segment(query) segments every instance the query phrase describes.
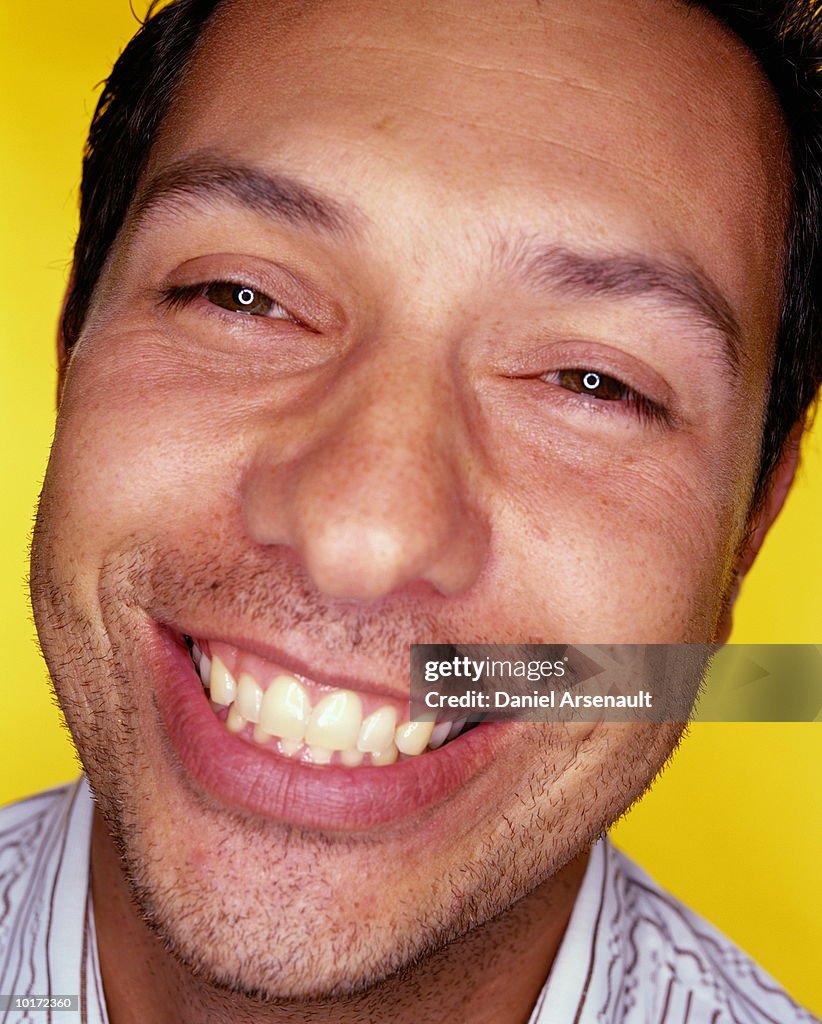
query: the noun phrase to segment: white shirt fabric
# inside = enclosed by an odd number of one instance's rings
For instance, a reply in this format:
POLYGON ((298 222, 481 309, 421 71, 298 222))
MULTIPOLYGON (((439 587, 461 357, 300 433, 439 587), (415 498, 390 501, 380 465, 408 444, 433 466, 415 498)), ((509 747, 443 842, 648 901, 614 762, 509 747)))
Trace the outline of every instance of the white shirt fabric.
MULTIPOLYGON (((773 980, 723 936, 659 887, 605 838, 594 846, 566 933, 528 1024, 820 1024, 819 1020, 797 1005, 773 980)), ((99 965, 89 885, 89 857, 93 803, 83 778, 75 783, 42 793, 0 810, 0 995, 79 995, 80 1011, 0 1010, 0 1024, 72 1024, 108 1024, 99 965)))

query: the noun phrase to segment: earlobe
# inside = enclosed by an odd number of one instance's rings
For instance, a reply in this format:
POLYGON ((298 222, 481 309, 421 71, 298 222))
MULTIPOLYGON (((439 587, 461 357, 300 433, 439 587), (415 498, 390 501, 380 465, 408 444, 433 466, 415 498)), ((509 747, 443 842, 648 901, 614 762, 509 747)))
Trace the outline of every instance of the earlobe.
POLYGON ((767 492, 754 519, 737 562, 733 583, 717 631, 716 642, 727 643, 731 632, 733 607, 740 592, 744 578, 752 566, 770 529, 784 506, 787 497, 796 475, 800 460, 800 444, 805 428, 804 422, 799 422, 794 426, 785 443, 782 455, 769 483, 767 492))

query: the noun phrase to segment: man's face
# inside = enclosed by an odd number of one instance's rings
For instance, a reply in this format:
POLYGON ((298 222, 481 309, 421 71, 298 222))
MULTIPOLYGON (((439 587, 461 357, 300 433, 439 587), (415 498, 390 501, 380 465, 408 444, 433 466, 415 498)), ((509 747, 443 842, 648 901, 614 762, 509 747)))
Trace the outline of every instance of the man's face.
POLYGON ((742 46, 700 12, 661 2, 304 3, 282 15, 249 0, 230 4, 211 27, 166 123, 68 369, 35 539, 32 591, 44 651, 101 806, 121 844, 135 891, 158 931, 185 962, 236 988, 295 998, 364 987, 502 910, 556 872, 642 791, 676 741, 677 727, 482 725, 441 747, 382 766, 308 763, 311 753, 255 744, 250 725, 233 735, 209 705, 182 636, 268 682, 286 670, 303 677, 314 701, 336 684, 358 692, 363 707, 404 706, 409 642, 673 642, 714 640, 747 518, 778 302, 784 182, 777 108, 742 46))

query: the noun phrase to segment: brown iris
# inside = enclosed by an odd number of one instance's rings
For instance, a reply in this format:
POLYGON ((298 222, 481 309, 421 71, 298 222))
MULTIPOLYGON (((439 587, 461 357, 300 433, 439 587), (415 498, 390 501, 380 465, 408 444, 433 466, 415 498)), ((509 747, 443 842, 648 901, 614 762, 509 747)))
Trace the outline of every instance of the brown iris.
POLYGON ((614 378, 594 371, 582 369, 568 369, 558 372, 558 383, 563 387, 576 393, 589 395, 602 400, 620 400, 628 397, 629 391, 626 385, 614 378))
POLYGON ((216 282, 209 285, 205 291, 206 298, 216 305, 231 311, 261 316, 267 315, 274 305, 273 301, 264 294, 246 285, 239 285, 229 282, 216 282))

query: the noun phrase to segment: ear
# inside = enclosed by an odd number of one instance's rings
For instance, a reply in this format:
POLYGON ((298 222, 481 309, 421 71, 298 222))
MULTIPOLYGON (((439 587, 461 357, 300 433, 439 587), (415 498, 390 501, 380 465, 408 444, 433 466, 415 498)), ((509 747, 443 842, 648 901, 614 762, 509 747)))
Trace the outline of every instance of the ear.
POLYGON ((718 642, 726 643, 731 633, 733 607, 740 592, 743 580, 753 564, 769 531, 782 509, 795 478, 800 460, 800 444, 806 424, 799 422, 794 427, 786 440, 780 460, 770 480, 766 494, 748 532, 747 538, 737 561, 734 586, 729 597, 718 628, 718 642))
POLYGON ((69 297, 73 291, 75 276, 74 269, 72 268, 66 288, 61 307, 57 324, 56 339, 57 369, 56 394, 57 408, 59 408, 62 395, 69 356, 67 344, 63 329, 63 323, 69 297))

